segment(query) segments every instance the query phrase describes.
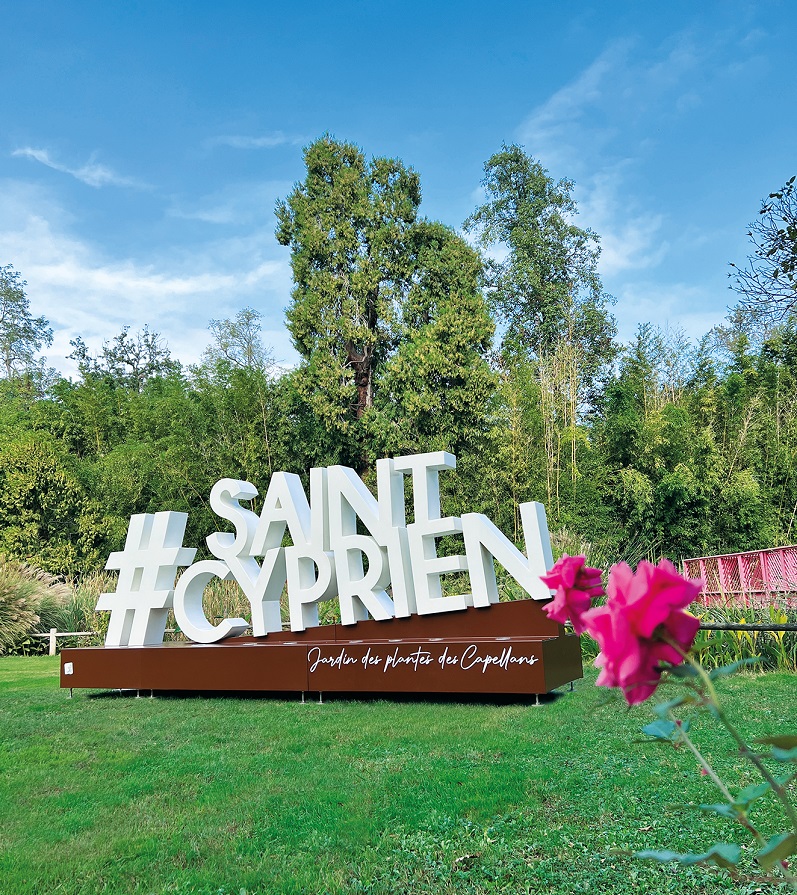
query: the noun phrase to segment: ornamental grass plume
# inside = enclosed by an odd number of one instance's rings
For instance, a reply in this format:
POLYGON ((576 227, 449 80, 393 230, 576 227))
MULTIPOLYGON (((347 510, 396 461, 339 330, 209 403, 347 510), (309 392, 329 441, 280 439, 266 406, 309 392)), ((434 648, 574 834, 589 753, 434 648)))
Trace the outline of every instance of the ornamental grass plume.
POLYGON ((63 610, 73 592, 71 588, 43 570, 0 556, 0 654, 19 651, 25 643, 30 633, 59 624, 63 610))

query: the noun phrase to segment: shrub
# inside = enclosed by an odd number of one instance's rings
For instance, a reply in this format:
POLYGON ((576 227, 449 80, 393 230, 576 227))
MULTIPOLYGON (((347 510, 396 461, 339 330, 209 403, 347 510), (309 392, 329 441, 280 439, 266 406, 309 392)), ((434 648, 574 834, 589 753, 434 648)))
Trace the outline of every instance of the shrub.
POLYGON ((0 557, 0 653, 35 651, 38 646, 29 639, 32 633, 48 631, 52 627, 58 628, 63 622, 65 609, 73 594, 72 588, 49 573, 26 564, 0 557))
MULTIPOLYGON (((701 662, 709 668, 713 668, 739 661, 758 659, 760 669, 773 669, 792 672, 797 671, 797 631, 780 631, 733 630, 705 632, 708 636, 698 647, 701 662)), ((774 603, 770 605, 692 607, 692 611, 706 624, 781 625, 797 623, 797 611, 786 603, 782 605, 774 603)))

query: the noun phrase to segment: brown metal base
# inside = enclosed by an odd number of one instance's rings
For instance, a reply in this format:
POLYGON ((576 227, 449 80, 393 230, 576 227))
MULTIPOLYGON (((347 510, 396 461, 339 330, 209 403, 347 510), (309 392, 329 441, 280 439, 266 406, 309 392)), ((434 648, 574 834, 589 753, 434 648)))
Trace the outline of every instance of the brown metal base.
POLYGON ((523 600, 443 615, 421 616, 380 622, 364 621, 352 626, 333 625, 310 629, 300 634, 281 632, 264 638, 240 637, 214 644, 166 643, 157 646, 65 649, 61 655, 61 687, 72 688, 190 691, 221 691, 377 693, 542 694, 582 677, 580 639, 547 618, 536 601, 523 600))

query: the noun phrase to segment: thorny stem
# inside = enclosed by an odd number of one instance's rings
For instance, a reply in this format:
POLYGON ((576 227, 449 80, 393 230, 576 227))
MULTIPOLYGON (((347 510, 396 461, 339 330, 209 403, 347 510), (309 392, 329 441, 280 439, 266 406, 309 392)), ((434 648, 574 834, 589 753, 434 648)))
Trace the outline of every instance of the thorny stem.
POLYGON ((679 738, 685 743, 697 760, 701 767, 715 784, 729 803, 734 804, 735 800, 725 784, 712 768, 685 731, 671 711, 667 714, 678 729, 679 738))
MULTIPOLYGON (((759 756, 750 749, 746 742, 727 717, 719 702, 713 682, 701 664, 690 654, 683 651, 679 645, 668 637, 664 638, 674 648, 695 671, 703 684, 708 695, 708 703, 728 732, 738 745, 741 754, 751 760, 781 802, 788 817, 797 832, 797 813, 791 803, 785 790, 765 767, 759 756)), ((690 749, 701 765, 729 802, 736 807, 736 803, 727 788, 706 761, 670 711, 669 715, 676 724, 681 739, 690 749)), ((745 811, 737 808, 739 822, 754 835, 760 844, 765 844, 765 840, 749 820, 745 811)), ((786 861, 781 862, 783 876, 792 888, 797 892, 797 876, 789 871, 786 861)))
POLYGON ((737 806, 736 801, 724 783, 711 766, 685 731, 671 711, 669 713, 670 718, 676 725, 680 740, 685 743, 697 760, 701 767, 714 783, 728 802, 736 809, 739 822, 754 836, 762 846, 767 841, 749 819, 745 811, 737 806))
POLYGON ((701 664, 690 654, 682 650, 678 644, 668 638, 664 638, 669 642, 697 673, 706 689, 709 702, 715 713, 730 735, 737 743, 741 754, 749 759, 772 789, 783 806, 785 811, 796 832, 797 830, 797 812, 791 803, 785 789, 768 770, 758 754, 752 750, 728 718, 720 704, 712 681, 701 664))

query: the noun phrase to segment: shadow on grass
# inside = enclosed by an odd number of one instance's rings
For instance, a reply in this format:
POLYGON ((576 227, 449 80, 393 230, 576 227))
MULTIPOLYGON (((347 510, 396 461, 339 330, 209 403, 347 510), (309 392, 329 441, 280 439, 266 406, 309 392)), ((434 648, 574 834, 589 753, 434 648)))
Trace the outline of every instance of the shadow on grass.
POLYGON ((516 694, 473 694, 355 693, 337 692, 333 694, 313 692, 291 694, 269 691, 211 691, 207 692, 115 689, 88 693, 86 698, 93 700, 128 698, 153 698, 183 701, 200 698, 214 700, 264 700, 280 702, 296 702, 301 704, 303 695, 305 704, 363 703, 389 702, 398 704, 415 703, 435 705, 461 704, 468 705, 511 705, 541 707, 551 704, 565 696, 567 691, 536 695, 516 694))

